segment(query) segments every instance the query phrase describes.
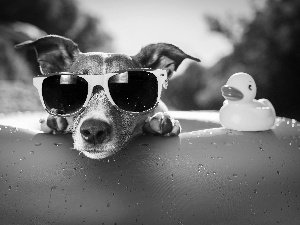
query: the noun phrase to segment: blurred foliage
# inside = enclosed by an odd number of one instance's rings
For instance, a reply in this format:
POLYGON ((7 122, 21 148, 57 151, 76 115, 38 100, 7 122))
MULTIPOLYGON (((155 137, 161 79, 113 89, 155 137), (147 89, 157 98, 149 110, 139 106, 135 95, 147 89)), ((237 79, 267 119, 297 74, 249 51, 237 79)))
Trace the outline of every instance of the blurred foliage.
POLYGON ((164 93, 164 99, 169 98, 175 98, 169 101, 172 107, 181 109, 189 103, 188 109, 220 109, 224 100, 221 94, 220 88, 234 72, 246 72, 253 76, 257 84, 258 90, 256 98, 267 98, 272 102, 279 116, 283 116, 295 118, 300 121, 300 95, 298 89, 300 81, 300 0, 267 0, 264 8, 253 8, 255 15, 254 19, 248 22, 243 19, 237 19, 238 26, 243 26, 241 35, 236 35, 234 30, 237 26, 233 26, 232 23, 227 23, 220 19, 208 15, 207 19, 212 31, 220 33, 230 40, 234 48, 232 53, 222 59, 212 67, 207 69, 200 68, 195 70, 195 65, 191 64, 194 70, 187 69, 187 74, 174 78, 171 83, 181 82, 187 86, 175 90, 172 88, 177 86, 170 83, 170 89, 164 93), (183 93, 196 83, 198 84, 198 88, 193 86, 194 93, 190 94, 187 99, 183 93), (188 74, 194 72, 196 74, 188 74))
POLYGON ((207 22, 209 25, 211 31, 219 33, 226 37, 230 42, 231 44, 235 45, 241 41, 241 37, 244 30, 244 28, 248 21, 244 18, 235 17, 230 14, 226 17, 221 19, 216 17, 212 15, 206 15, 205 18, 207 22))
POLYGON ((14 22, 18 21, 34 25, 49 34, 55 34, 67 37, 75 41, 83 52, 100 50, 111 50, 111 38, 103 28, 101 25, 101 21, 89 14, 80 11, 77 2, 74 0, 32 0, 28 1, 20 0, 0 0, 0 22, 14 22))
POLYGON ((100 20, 87 13, 81 11, 75 0, 32 0, 28 1, 20 0, 0 0, 0 96, 0 113, 33 110, 41 110, 41 104, 38 99, 37 92, 32 85, 32 77, 37 74, 40 73, 34 50, 15 50, 14 45, 24 41, 36 39, 47 34, 55 34, 64 36, 69 38, 76 42, 82 52, 93 51, 112 51, 112 38, 104 29, 100 20))

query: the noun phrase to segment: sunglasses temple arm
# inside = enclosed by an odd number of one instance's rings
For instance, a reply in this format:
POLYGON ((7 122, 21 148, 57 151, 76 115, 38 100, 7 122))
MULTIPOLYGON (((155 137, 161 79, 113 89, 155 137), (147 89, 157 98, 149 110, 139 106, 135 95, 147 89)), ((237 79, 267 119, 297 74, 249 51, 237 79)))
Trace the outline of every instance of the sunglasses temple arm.
POLYGON ((163 86, 166 90, 168 86, 168 84, 169 78, 168 78, 163 82, 163 86))
POLYGON ((42 84, 44 79, 40 78, 41 79, 34 78, 33 80, 33 84, 37 90, 40 98, 40 100, 44 109, 46 109, 46 107, 43 99, 42 90, 42 84))

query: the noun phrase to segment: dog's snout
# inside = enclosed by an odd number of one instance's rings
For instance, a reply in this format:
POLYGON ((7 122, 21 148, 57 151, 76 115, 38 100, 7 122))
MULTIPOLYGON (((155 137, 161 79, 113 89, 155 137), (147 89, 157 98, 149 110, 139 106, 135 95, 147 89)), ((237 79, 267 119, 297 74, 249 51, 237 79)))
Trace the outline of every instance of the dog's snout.
POLYGON ((104 142, 104 140, 108 138, 110 134, 111 130, 111 129, 110 125, 107 122, 95 119, 88 119, 83 122, 80 128, 80 132, 83 139, 87 142, 91 144, 100 144, 104 142))

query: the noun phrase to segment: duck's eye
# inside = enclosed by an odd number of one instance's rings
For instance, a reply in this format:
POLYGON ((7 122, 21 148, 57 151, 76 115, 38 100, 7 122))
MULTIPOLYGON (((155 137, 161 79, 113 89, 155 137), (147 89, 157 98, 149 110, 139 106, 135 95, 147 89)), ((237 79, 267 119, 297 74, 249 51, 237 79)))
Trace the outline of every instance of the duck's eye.
POLYGON ((249 85, 248 88, 250 90, 252 90, 252 85, 249 85))

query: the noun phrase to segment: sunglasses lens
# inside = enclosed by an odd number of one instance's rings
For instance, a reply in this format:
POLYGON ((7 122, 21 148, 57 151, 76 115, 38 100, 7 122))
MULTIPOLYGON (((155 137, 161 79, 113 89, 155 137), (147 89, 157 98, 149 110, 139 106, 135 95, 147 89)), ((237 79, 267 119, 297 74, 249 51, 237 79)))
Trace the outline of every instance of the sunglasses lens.
POLYGON ((43 81, 42 88, 42 93, 44 101, 46 108, 55 114, 59 115, 70 114, 75 112, 79 110, 84 104, 86 100, 88 92, 88 84, 86 80, 80 77, 75 76, 71 75, 55 75, 48 77, 43 81))
POLYGON ((108 82, 109 91, 112 99, 119 108, 126 111, 138 112, 142 112, 150 109, 156 105, 158 97, 158 82, 156 76, 150 72, 144 71, 129 71, 111 77, 108 82))

